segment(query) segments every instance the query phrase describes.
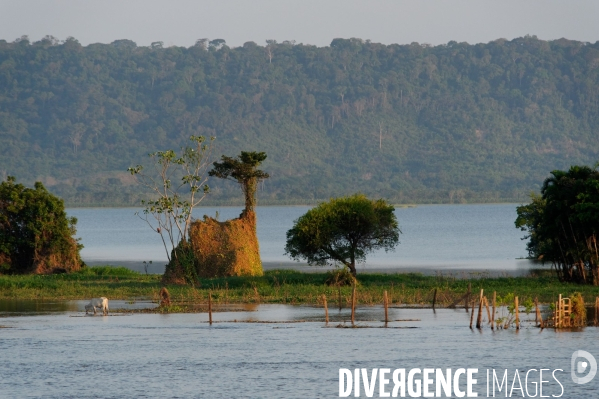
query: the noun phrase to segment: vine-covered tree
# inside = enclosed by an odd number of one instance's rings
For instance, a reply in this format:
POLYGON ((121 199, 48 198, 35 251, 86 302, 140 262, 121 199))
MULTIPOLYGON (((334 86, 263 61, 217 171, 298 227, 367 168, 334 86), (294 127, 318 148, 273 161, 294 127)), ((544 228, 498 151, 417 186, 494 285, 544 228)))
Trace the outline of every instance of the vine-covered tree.
POLYGON ((400 231, 393 207, 384 200, 371 200, 360 193, 352 196, 334 199, 321 204, 310 210, 294 222, 294 226, 287 233, 286 253, 296 260, 306 259, 309 265, 323 265, 338 262, 346 266, 352 274, 356 276, 356 263, 365 261, 366 255, 373 251, 382 249, 386 251, 393 250, 398 243, 400 231))
POLYGON ((14 274, 27 273, 47 273, 73 271, 80 269, 83 265, 79 252, 82 247, 73 236, 76 232, 76 225, 77 219, 73 217, 67 217, 62 200, 48 192, 41 182, 37 182, 33 189, 17 183, 14 177, 8 176, 6 180, 0 184, 0 273, 14 274))
POLYGON ((214 176, 219 178, 233 180, 240 184, 245 197, 245 212, 254 211, 256 203, 256 191, 258 182, 269 177, 269 174, 256 168, 268 157, 265 152, 249 152, 241 151, 240 155, 234 158, 223 155, 220 162, 213 162, 214 167, 209 173, 210 176, 214 176))
POLYGON ((599 171, 586 166, 573 166, 567 171, 555 170, 544 182, 541 191, 541 196, 533 195, 531 203, 517 208, 516 226, 527 233, 529 254, 532 258, 551 263, 557 272, 560 280, 599 285, 599 247, 597 240, 599 229, 599 171))

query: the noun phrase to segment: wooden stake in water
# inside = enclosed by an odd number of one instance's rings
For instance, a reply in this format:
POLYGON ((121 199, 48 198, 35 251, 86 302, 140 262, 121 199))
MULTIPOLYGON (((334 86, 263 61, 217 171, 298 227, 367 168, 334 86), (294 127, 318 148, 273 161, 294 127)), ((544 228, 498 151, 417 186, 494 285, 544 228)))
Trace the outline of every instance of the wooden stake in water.
POLYGON ((562 326, 562 296, 563 295, 559 294, 558 302, 556 307, 555 326, 557 328, 561 328, 562 326))
POLYGON ((535 312, 536 310, 535 319, 535 323, 541 328, 543 328, 543 322, 542 317, 538 304, 538 298, 535 297, 535 312))
POLYGON ((518 330, 520 329, 519 310, 519 306, 518 299, 517 295, 514 299, 515 318, 516 325, 516 329, 518 330))
POLYGON ((493 296, 492 308, 491 323, 491 328, 494 329, 495 323, 495 319, 494 321, 496 309, 496 291, 494 291, 493 296))
POLYGON ((470 299, 471 289, 471 283, 468 283, 468 288, 465 300, 465 307, 466 311, 470 310, 468 308, 470 299))
POLYGON ((329 322, 329 320, 328 309, 326 296, 327 295, 323 294, 323 301, 325 312, 325 322, 327 326, 329 322))
POLYGON ((484 298, 484 302, 486 309, 488 320, 487 318, 488 323, 491 323, 491 316, 489 306, 488 300, 486 296, 484 298))
POLYGON ((435 288, 433 296, 433 300, 432 305, 433 310, 435 310, 436 299, 437 297, 437 288, 435 288))
POLYGON ((475 305, 473 300, 472 309, 470 321, 470 329, 472 329, 473 320, 474 314, 474 309, 475 305))
POLYGON ((209 320, 209 324, 212 325, 212 306, 211 293, 211 289, 209 292, 208 300, 208 304, 209 320))
POLYGON ((479 299, 479 306, 477 318, 476 328, 479 329, 481 328, 482 321, 482 317, 483 297, 483 289, 481 289, 479 299))
POLYGON ((356 286, 354 282, 352 293, 351 304, 351 319, 352 327, 355 323, 355 315, 356 295, 356 286))
POLYGON ((384 291, 383 301, 384 303, 385 321, 385 327, 387 327, 388 319, 388 298, 387 291, 384 291))

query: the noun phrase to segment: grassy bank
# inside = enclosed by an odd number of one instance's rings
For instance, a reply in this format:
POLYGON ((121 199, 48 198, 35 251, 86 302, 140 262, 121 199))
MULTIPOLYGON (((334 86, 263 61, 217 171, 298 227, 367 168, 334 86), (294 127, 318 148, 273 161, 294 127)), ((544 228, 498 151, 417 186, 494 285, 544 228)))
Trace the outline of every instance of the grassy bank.
MULTIPOLYGON (((495 290, 499 298, 506 298, 513 294, 519 296, 521 304, 538 297, 540 303, 552 303, 559 294, 569 295, 579 291, 590 305, 599 294, 599 287, 560 283, 555 277, 548 273, 526 277, 499 277, 495 278, 480 276, 466 279, 449 276, 425 276, 418 274, 358 274, 357 300, 361 305, 381 304, 384 290, 388 292, 392 305, 430 305, 436 288, 438 307, 448 306, 466 293, 470 283, 474 294, 482 288, 488 296, 495 290)), ((237 277, 205 279, 198 286, 167 286, 174 304, 206 303, 210 291, 214 303, 272 303, 316 305, 322 303, 322 294, 326 295, 331 306, 337 306, 340 298, 343 306, 349 305, 352 288, 348 286, 340 287, 325 285, 326 280, 331 277, 331 273, 304 273, 286 270, 267 271, 263 277, 237 277)), ((87 299, 92 297, 105 296, 111 299, 131 300, 144 298, 158 301, 161 284, 161 275, 144 275, 125 268, 101 267, 92 267, 73 274, 22 276, 0 276, 0 299, 87 299)))

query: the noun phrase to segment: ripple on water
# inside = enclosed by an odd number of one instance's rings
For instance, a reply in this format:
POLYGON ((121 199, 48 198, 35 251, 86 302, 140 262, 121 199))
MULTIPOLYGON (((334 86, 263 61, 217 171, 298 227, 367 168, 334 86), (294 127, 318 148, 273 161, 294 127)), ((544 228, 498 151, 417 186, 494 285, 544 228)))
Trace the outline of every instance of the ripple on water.
MULTIPOLYGON (((573 332, 559 332, 529 328, 492 332, 488 328, 481 332, 468 329, 469 315, 462 310, 390 309, 391 319, 413 319, 391 325, 418 327, 414 329, 355 328, 324 328, 322 308, 262 304, 255 312, 227 312, 214 314, 217 324, 207 325, 207 314, 136 314, 129 317, 69 317, 72 313, 45 314, 26 317, 2 317, 2 325, 7 327, 0 332, 0 376, 0 397, 97 398, 143 397, 148 398, 181 397, 250 397, 273 398, 296 397, 338 397, 338 368, 442 368, 475 367, 482 371, 488 368, 505 369, 564 368, 561 380, 569 397, 581 397, 588 392, 589 386, 574 386, 568 379, 570 356, 574 350, 583 349, 593 353, 599 334, 595 327, 573 332), (282 323, 250 323, 232 322, 244 318, 265 321, 278 321, 282 323), (282 321, 303 319, 311 321, 289 324, 282 321)), ((357 315, 359 325, 379 327, 382 314, 381 308, 361 308, 357 315)), ((337 317, 347 322, 349 313, 344 309, 337 317)))

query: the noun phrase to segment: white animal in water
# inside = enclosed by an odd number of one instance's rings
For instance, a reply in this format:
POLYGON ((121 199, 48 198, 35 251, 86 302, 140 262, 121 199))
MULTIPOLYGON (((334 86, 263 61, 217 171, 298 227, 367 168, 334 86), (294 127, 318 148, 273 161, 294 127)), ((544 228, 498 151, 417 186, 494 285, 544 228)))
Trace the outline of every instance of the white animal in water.
POLYGON ((95 315, 97 309, 101 309, 103 314, 104 315, 108 315, 108 299, 105 297, 101 297, 99 298, 93 298, 90 302, 89 304, 85 305, 86 314, 92 311, 95 315))

